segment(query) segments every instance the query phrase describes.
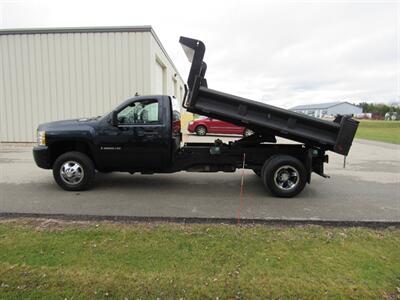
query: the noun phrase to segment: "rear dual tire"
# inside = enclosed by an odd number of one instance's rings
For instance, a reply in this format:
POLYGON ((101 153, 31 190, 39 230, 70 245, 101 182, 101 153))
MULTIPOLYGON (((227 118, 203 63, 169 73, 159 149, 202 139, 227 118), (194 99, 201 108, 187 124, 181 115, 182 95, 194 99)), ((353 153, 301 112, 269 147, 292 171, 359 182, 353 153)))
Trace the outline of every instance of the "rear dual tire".
POLYGON ((95 167, 93 161, 85 154, 80 152, 73 151, 67 152, 59 156, 56 160, 53 165, 53 176, 56 182, 59 186, 65 190, 70 191, 81 191, 89 188, 93 185, 95 176, 95 167))
POLYGON ((288 155, 278 155, 272 157, 265 162, 261 170, 261 177, 266 188, 274 195, 280 197, 289 198, 297 195, 303 190, 307 181, 307 173, 304 164, 296 158, 288 155))

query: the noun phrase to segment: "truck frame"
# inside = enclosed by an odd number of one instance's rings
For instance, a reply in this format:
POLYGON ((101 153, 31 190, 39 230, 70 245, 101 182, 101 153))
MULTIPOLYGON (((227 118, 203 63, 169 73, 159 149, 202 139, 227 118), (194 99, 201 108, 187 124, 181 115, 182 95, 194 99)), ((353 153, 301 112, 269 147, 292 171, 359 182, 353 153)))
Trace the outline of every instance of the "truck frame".
POLYGON ((33 152, 36 163, 40 167, 53 170, 55 181, 64 189, 73 191, 86 189, 92 185, 95 175, 95 170, 102 172, 120 171, 124 172, 148 174, 159 173, 172 173, 181 171, 196 172, 233 172, 238 168, 252 169, 261 179, 264 185, 273 195, 280 197, 293 197, 302 191, 306 184, 311 182, 311 172, 326 177, 323 164, 329 162, 325 151, 331 151, 344 155, 348 154, 359 123, 348 116, 339 116, 332 122, 311 117, 262 103, 209 89, 205 76, 207 67, 204 61, 205 45, 201 41, 181 36, 180 42, 191 64, 188 80, 182 105, 189 112, 223 120, 252 130, 254 134, 233 142, 224 143, 218 139, 213 143, 186 143, 182 146, 182 135, 180 129, 179 110, 173 105, 175 100, 171 97, 161 95, 140 96, 129 99, 101 118, 55 122, 40 125, 38 129, 39 145, 34 148, 33 152), (137 104, 158 107, 157 118, 153 121, 134 119, 133 123, 127 122, 125 112, 137 104), (277 144, 276 136, 300 142, 296 144, 277 144))

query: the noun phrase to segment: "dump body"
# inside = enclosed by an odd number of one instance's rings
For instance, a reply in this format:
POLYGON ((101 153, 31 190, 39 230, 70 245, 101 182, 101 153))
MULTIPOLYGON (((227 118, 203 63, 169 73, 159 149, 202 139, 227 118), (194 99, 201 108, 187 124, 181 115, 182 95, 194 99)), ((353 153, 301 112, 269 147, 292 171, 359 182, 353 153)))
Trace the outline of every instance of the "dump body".
POLYGON ((248 128, 263 136, 278 136, 300 142, 309 146, 332 151, 344 155, 348 154, 359 123, 348 116, 339 116, 333 121, 328 121, 319 119, 270 105, 225 93, 208 88, 205 76, 207 66, 203 60, 205 51, 205 46, 201 41, 185 37, 181 37, 180 42, 189 60, 192 64, 188 79, 188 89, 185 96, 184 107, 190 112, 215 118, 248 128))

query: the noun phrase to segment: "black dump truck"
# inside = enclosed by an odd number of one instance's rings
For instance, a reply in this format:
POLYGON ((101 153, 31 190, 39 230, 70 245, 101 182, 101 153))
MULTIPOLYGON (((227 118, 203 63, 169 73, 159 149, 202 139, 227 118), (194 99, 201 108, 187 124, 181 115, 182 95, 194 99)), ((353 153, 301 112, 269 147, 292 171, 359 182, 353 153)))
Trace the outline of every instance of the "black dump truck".
POLYGON ((331 151, 347 156, 359 123, 348 116, 339 116, 333 121, 323 120, 247 99, 228 94, 208 88, 205 76, 207 67, 203 59, 205 52, 205 45, 201 41, 181 36, 180 42, 191 64, 191 68, 185 89, 185 95, 182 106, 189 112, 226 121, 252 130, 254 134, 233 142, 225 143, 218 139, 213 143, 186 143, 181 146, 180 109, 173 97, 162 95, 138 96, 125 101, 108 114, 98 118, 61 121, 43 124, 38 127, 38 144, 33 150, 35 162, 41 168, 52 169, 55 181, 65 190, 74 191, 87 189, 93 184, 96 172, 109 172, 116 171, 147 174, 160 173, 172 173, 181 171, 196 172, 233 172, 238 168, 251 169, 260 177, 267 190, 278 197, 292 197, 301 192, 307 183, 310 183, 312 172, 324 177, 324 163, 329 162, 325 151, 331 151), (277 143, 276 136, 299 142, 288 144, 277 143))

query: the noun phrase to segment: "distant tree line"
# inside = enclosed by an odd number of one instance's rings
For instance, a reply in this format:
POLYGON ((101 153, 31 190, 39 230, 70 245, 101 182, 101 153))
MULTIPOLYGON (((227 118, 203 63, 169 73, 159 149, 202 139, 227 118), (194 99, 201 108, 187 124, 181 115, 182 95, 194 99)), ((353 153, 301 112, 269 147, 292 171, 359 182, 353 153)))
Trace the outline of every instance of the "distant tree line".
POLYGON ((360 102, 357 106, 363 109, 363 113, 371 113, 374 115, 379 115, 380 117, 384 117, 387 112, 395 112, 400 113, 400 107, 397 107, 384 104, 369 103, 365 102, 360 102))

